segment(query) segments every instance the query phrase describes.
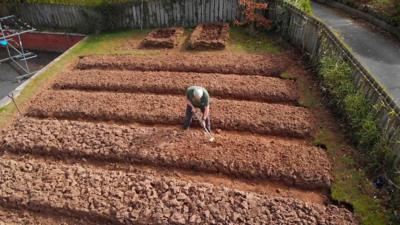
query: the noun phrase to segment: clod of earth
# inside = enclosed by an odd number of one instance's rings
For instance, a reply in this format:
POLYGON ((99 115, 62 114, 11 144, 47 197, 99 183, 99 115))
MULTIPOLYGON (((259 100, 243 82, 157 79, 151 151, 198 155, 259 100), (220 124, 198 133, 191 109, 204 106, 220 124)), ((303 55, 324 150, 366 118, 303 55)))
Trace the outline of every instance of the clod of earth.
MULTIPOLYGON (((37 97, 31 105, 26 114, 29 116, 42 118, 51 117, 57 118, 80 119, 125 122, 138 122, 146 124, 165 124, 178 125, 182 124, 184 117, 184 112, 186 105, 184 97, 148 94, 134 94, 102 92, 60 91, 51 90, 43 93, 37 97)), ((310 137, 314 130, 314 118, 310 110, 304 108, 285 105, 243 101, 225 100, 212 99, 211 113, 214 127, 226 130, 248 131, 261 134, 267 134, 297 137, 310 137)))
POLYGON ((81 57, 76 68, 83 69, 97 69, 120 70, 156 71, 194 72, 205 73, 217 73, 230 74, 251 75, 274 76, 278 77, 293 62, 285 56, 276 54, 266 55, 251 55, 229 54, 212 55, 202 54, 181 54, 177 55, 161 54, 156 57, 152 56, 111 56, 105 55, 85 56, 81 57))
POLYGON ((66 72, 55 82, 54 87, 58 89, 72 89, 96 91, 127 92, 134 92, 184 95, 186 88, 194 84, 205 87, 214 97, 229 99, 250 100, 272 102, 293 103, 297 101, 298 95, 294 81, 270 77, 258 76, 244 76, 229 74, 169 72, 167 71, 157 72, 129 71, 76 70, 66 72))
POLYGON ((21 224, 28 225, 94 225, 98 224, 107 225, 111 225, 111 223, 104 222, 100 223, 96 223, 80 218, 70 218, 65 215, 62 216, 53 214, 50 218, 47 214, 43 215, 43 212, 31 212, 29 211, 12 209, 12 210, 0 207, 0 225, 23 225, 21 224))
POLYGON ((179 27, 180 28, 174 27, 172 28, 160 28, 153 31, 149 33, 145 39, 143 40, 142 45, 145 48, 173 48, 178 45, 179 41, 179 39, 182 35, 184 32, 183 28, 179 27))
POLYGON ((19 153, 42 154, 46 155, 96 159, 100 161, 140 163, 187 169, 192 169, 206 172, 223 173, 228 175, 251 178, 260 178, 280 181, 290 185, 298 186, 309 189, 322 188, 329 188, 332 179, 330 173, 331 167, 328 157, 324 151, 315 147, 274 138, 261 137, 252 135, 241 135, 225 133, 224 135, 218 135, 216 143, 209 143, 205 140, 203 132, 197 131, 186 132, 176 128, 109 125, 101 123, 96 124, 84 122, 61 121, 55 120, 41 120, 26 118, 19 121, 5 133, 1 135, 0 151, 9 151, 19 153))
POLYGON ((192 33, 190 38, 189 43, 191 49, 199 50, 218 49, 224 49, 227 41, 229 37, 229 24, 199 24, 192 33))
POLYGON ((241 192, 206 184, 199 184, 179 181, 174 179, 164 178, 143 174, 130 173, 85 167, 77 165, 65 165, 58 163, 4 159, 0 161, 0 200, 5 203, 34 210, 69 212, 77 217, 86 216, 90 218, 103 218, 115 223, 128 224, 241 224, 356 224, 356 221, 348 210, 332 205, 325 206, 316 204, 312 204, 289 198, 274 198, 245 192, 241 192))

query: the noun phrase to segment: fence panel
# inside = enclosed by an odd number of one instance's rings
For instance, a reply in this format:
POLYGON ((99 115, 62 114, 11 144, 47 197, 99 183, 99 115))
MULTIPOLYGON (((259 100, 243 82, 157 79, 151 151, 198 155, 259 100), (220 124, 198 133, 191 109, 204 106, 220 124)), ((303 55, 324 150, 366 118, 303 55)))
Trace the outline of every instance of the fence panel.
MULTIPOLYGON (((113 10, 118 10, 112 13, 116 15, 113 18, 113 28, 117 29, 124 28, 139 28, 143 25, 144 28, 154 27, 177 26, 193 26, 201 22, 220 22, 222 21, 231 22, 238 19, 239 15, 237 10, 238 0, 148 0, 141 3, 129 3, 113 6, 113 10)), ((19 4, 16 9, 17 15, 35 27, 78 30, 82 32, 89 27, 93 28, 95 23, 104 16, 101 12, 91 7, 76 6, 49 4, 19 4)), ((85 32, 90 32, 93 30, 88 30, 85 32)))

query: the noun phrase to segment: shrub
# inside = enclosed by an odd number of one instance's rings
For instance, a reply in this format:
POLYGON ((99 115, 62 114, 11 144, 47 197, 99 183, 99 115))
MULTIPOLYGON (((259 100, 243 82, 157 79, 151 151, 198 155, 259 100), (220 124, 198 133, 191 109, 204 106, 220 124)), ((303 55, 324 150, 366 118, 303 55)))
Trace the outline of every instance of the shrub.
POLYGON ((307 13, 310 14, 312 14, 311 0, 283 0, 286 2, 307 13))
MULTIPOLYGON (((364 95, 356 89, 352 81, 352 71, 350 66, 346 62, 342 61, 332 54, 328 54, 321 58, 318 74, 321 84, 328 90, 329 104, 340 117, 345 121, 347 134, 351 139, 357 145, 358 149, 362 149, 363 160, 368 170, 381 174, 383 173, 397 185, 400 186, 400 174, 395 172, 399 166, 399 162, 395 162, 396 156, 394 150, 389 147, 390 142, 384 136, 380 135, 380 131, 376 119, 377 109, 385 106, 372 105, 364 95)), ((399 211, 398 205, 400 202, 400 190, 393 188, 390 193, 391 197, 390 202, 391 208, 393 212, 399 211)), ((393 220, 398 222, 400 218, 393 218, 393 220)))
POLYGON ((346 121, 349 129, 348 130, 351 135, 352 140, 358 145, 363 148, 372 146, 378 138, 379 134, 379 130, 374 118, 374 111, 371 111, 371 106, 362 93, 358 92, 352 81, 351 77, 353 72, 347 63, 330 56, 326 56, 322 58, 319 73, 321 76, 323 84, 327 89, 331 98, 328 105, 335 107, 335 109, 346 121))

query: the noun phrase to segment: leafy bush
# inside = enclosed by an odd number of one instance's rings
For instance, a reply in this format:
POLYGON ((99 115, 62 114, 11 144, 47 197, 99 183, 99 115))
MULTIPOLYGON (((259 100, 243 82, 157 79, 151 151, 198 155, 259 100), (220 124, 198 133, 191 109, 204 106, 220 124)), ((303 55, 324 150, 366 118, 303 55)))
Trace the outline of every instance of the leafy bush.
MULTIPOLYGON (((381 135, 376 119, 376 114, 379 108, 384 106, 372 105, 361 92, 359 92, 352 82, 352 71, 350 66, 346 62, 342 61, 333 55, 325 55, 320 62, 320 67, 318 73, 321 84, 328 90, 329 104, 339 116, 343 118, 346 123, 346 130, 348 135, 363 153, 366 168, 379 174, 384 173, 400 187, 400 175, 396 172, 395 151, 389 147, 390 142, 385 137, 381 135)), ((400 202, 400 191, 396 189, 391 189, 391 197, 390 202, 392 211, 400 210, 396 208, 400 202)), ((400 218, 392 218, 396 222, 400 221, 400 218)))
POLYGON ((311 0, 283 0, 286 2, 307 13, 310 14, 312 14, 311 0))
POLYGON ((395 10, 396 12, 394 17, 393 18, 393 22, 396 24, 400 25, 400 2, 397 2, 395 6, 395 10))
POLYGON ((330 100, 329 105, 334 106, 338 112, 347 122, 353 141, 363 148, 370 147, 375 143, 379 136, 379 130, 374 119, 374 111, 371 111, 371 106, 362 93, 358 92, 353 84, 351 76, 352 76, 352 71, 350 66, 346 62, 338 60, 334 57, 326 56, 322 58, 320 72, 322 80, 332 98, 330 100))
POLYGON ((333 0, 340 2, 349 6, 365 12, 373 16, 385 21, 390 24, 394 26, 400 26, 400 0, 333 0))

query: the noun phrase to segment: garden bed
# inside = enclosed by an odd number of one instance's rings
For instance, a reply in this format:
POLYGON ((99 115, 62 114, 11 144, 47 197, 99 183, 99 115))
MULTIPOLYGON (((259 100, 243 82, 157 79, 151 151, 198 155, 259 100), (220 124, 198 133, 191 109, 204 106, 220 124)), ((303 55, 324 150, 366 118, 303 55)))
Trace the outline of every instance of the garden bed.
MULTIPOLYGON (((66 215, 62 215, 51 213, 51 217, 49 214, 44 214, 43 212, 33 212, 21 209, 9 209, 0 207, 0 224, 3 225, 98 225, 99 223, 95 223, 82 218, 71 218, 66 215)), ((101 223, 103 225, 111 225, 111 223, 101 223)), ((38 209, 33 209, 35 211, 38 209)))
MULTIPOLYGON (((90 92, 70 91, 48 91, 38 96, 28 110, 26 115, 41 118, 60 118, 94 120, 103 121, 127 122, 129 123, 138 122, 146 124, 160 124, 181 125, 183 122, 186 105, 184 97, 178 96, 159 95, 149 94, 134 94, 102 92, 90 92)), ((212 99, 211 114, 214 127, 228 130, 247 131, 262 134, 266 134, 296 137, 310 137, 314 130, 314 118, 311 112, 304 108, 278 104, 270 104, 255 102, 212 99)))
POLYGON ((118 224, 210 224, 214 223, 229 224, 241 223, 258 224, 295 224, 300 222, 304 224, 356 224, 356 220, 348 210, 332 205, 325 206, 307 203, 290 198, 269 197, 245 192, 240 192, 225 188, 216 187, 212 185, 180 181, 172 178, 154 176, 149 174, 141 174, 109 170, 78 165, 68 165, 57 163, 28 160, 10 160, 5 159, 0 162, 0 189, 5 191, 0 192, 0 201, 17 207, 43 211, 72 214, 77 217, 95 218, 118 224))
POLYGON ((205 87, 215 97, 228 99, 251 100, 268 102, 297 103, 298 95, 294 81, 270 77, 258 76, 244 76, 229 74, 201 73, 166 72, 124 71, 80 70, 67 71, 55 82, 53 87, 57 89, 71 89, 93 91, 128 92, 133 93, 137 92, 146 93, 169 94, 182 95, 188 87, 194 84, 205 87))
POLYGON ((201 131, 184 131, 176 128, 136 126, 127 126, 102 124, 94 124, 86 122, 30 119, 25 119, 20 121, 12 128, 1 136, 0 151, 7 151, 19 153, 41 154, 66 158, 71 157, 93 159, 103 162, 120 162, 150 164, 154 166, 161 166, 195 170, 204 172, 221 173, 236 177, 255 178, 280 181, 288 185, 292 185, 308 189, 330 188, 331 178, 330 174, 331 166, 326 154, 322 149, 282 139, 225 133, 216 135, 216 142, 210 143, 201 131), (42 133, 48 133, 45 137, 42 133))
POLYGON ((175 27, 171 28, 160 28, 153 31, 149 33, 142 43, 142 47, 147 48, 173 48, 179 44, 179 39, 182 35, 184 32, 183 28, 180 28, 175 27))
POLYGON ((210 57, 210 55, 202 54, 192 55, 194 54, 186 54, 172 55, 166 54, 155 57, 153 56, 119 56, 101 55, 85 56, 81 57, 77 66, 78 69, 92 69, 115 70, 159 71, 189 72, 210 73, 234 74, 245 75, 279 76, 294 62, 286 56, 277 54, 259 55, 224 54, 216 56, 210 57))
POLYGON ((191 35, 189 42, 190 48, 197 50, 224 49, 228 40, 229 36, 229 24, 223 23, 225 24, 201 24, 197 26, 191 35))

